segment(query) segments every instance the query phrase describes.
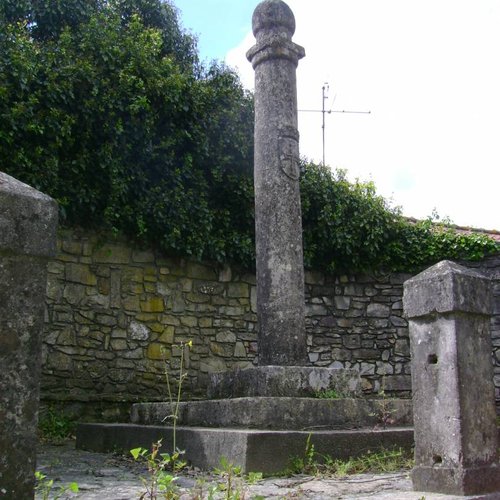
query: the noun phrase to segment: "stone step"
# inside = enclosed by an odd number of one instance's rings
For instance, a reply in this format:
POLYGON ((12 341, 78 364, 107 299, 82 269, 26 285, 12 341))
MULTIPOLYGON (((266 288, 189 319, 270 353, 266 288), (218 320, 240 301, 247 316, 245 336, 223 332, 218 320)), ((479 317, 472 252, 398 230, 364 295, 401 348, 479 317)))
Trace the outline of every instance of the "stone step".
MULTIPOLYGON (((269 430, 327 430, 382 426, 386 424, 394 426, 412 425, 412 408, 410 399, 356 399, 352 398, 338 399, 258 397, 246 397, 242 398, 185 402, 179 404, 177 425, 190 426, 242 428, 269 430)), ((159 425, 172 424, 173 420, 171 416, 174 410, 169 403, 142 403, 132 405, 131 422, 135 424, 150 425, 159 425)))
POLYGON ((324 367, 283 366, 268 365, 212 374, 207 391, 207 399, 216 399, 246 397, 313 397, 318 393, 326 391, 335 392, 341 397, 354 397, 361 392, 361 379, 358 370, 338 369, 324 367))
MULTIPOLYGON (((192 465, 206 471, 220 466, 220 460, 223 456, 231 463, 242 467, 243 472, 279 473, 285 470, 295 456, 304 458, 308 438, 317 453, 335 458, 346 459, 364 454, 368 452, 396 447, 411 450, 413 443, 413 428, 339 430, 289 431, 246 429, 187 427, 180 426, 176 431, 177 448, 185 451, 183 458, 192 465)), ((123 452, 127 455, 131 449, 138 447, 151 448, 152 443, 162 439, 162 450, 169 453, 172 449, 172 427, 153 425, 119 424, 78 424, 76 448, 85 450, 100 452, 123 452)))

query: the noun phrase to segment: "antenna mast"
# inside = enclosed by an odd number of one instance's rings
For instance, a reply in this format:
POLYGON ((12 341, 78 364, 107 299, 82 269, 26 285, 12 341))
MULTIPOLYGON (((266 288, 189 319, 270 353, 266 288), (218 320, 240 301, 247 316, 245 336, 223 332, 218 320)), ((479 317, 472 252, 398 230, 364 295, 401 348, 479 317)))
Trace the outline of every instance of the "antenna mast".
POLYGON ((327 98, 328 100, 327 92, 329 89, 329 85, 326 81, 322 88, 322 150, 323 154, 322 161, 323 166, 325 166, 325 102, 327 98))
MULTIPOLYGON (((327 111, 325 107, 325 103, 328 98, 329 85, 328 82, 325 82, 322 87, 322 110, 297 110, 300 112, 322 112, 322 163, 324 167, 325 163, 325 133, 326 127, 325 116, 326 114, 337 113, 362 114, 371 114, 371 111, 364 111, 342 110, 335 110, 331 109, 327 111)), ((332 103, 332 108, 335 101, 335 97, 332 103)))

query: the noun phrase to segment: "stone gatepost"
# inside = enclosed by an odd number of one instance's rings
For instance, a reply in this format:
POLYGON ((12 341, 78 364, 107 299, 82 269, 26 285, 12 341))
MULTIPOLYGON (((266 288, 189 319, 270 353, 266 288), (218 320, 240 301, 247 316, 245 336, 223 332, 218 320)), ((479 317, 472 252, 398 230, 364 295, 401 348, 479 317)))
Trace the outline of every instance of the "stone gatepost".
POLYGON ((265 0, 258 5, 254 12, 252 22, 256 45, 248 51, 247 56, 255 71, 255 147, 254 174, 255 194, 257 301, 259 332, 259 365, 305 365, 307 362, 301 210, 299 184, 299 135, 297 127, 297 108, 296 69, 299 61, 305 54, 304 49, 291 41, 295 28, 295 18, 289 7, 282 0, 265 0))
POLYGON ((490 333, 491 293, 489 280, 481 275, 449 261, 443 261, 404 283, 404 310, 409 320, 415 441, 415 466, 412 473, 414 489, 448 494, 473 495, 500 491, 500 470, 497 453, 498 439, 497 435, 490 333))
POLYGON ((0 498, 27 499, 34 497, 34 476, 36 461, 36 450, 42 334, 46 283, 46 267, 48 259, 54 256, 56 248, 57 206, 54 200, 9 176, 0 171, 0 498))

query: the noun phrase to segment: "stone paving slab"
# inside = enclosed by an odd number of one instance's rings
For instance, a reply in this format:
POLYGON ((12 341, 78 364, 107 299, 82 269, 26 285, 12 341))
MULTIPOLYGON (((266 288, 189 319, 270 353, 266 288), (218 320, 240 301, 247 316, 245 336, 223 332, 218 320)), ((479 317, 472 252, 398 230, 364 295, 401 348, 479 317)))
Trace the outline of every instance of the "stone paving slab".
MULTIPOLYGON (((55 482, 54 493, 59 485, 74 482, 78 483, 80 491, 75 494, 68 494, 60 498, 75 498, 89 500, 127 500, 138 499, 144 490, 140 477, 147 477, 147 472, 144 466, 123 457, 115 455, 76 450, 73 442, 67 442, 60 446, 48 445, 39 445, 37 469, 55 482)), ((254 485, 244 485, 245 498, 250 499, 258 495, 268 499, 314 499, 319 500, 346 499, 394 500, 465 500, 480 497, 463 497, 417 492, 413 492, 408 472, 401 472, 381 475, 367 474, 355 475, 340 479, 318 478, 302 475, 298 475, 288 478, 267 478, 254 485)), ((205 480, 206 484, 220 480, 217 476, 193 471, 189 471, 179 476, 178 483, 182 492, 182 500, 194 499, 192 490, 199 479, 205 480)), ((500 500, 500 495, 495 496, 481 497, 490 500, 500 500)), ((205 498, 208 486, 204 486, 205 498)), ((40 500, 42 495, 37 495, 35 499, 40 500)))

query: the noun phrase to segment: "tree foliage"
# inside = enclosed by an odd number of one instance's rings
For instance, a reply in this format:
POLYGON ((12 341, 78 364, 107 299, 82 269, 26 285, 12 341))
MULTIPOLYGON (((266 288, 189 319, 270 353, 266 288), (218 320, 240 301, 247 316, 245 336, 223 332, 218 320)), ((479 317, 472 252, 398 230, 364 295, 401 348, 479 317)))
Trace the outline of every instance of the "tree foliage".
MULTIPOLYGON (((0 168, 58 200, 63 224, 104 229, 125 234, 143 244, 156 246, 168 253, 254 265, 253 181, 253 100, 230 69, 217 63, 205 68, 198 60, 195 40, 183 30, 174 5, 165 0, 5 0, 0 5, 0 168)), ((481 235, 461 235, 427 221, 412 225, 376 193, 373 183, 348 183, 343 172, 305 163, 301 180, 306 265, 335 272, 377 268, 409 270, 447 258, 477 258, 498 248, 481 235)))
POLYGON ((444 259, 479 260, 485 256, 500 250, 496 242, 484 234, 477 233, 463 234, 447 223, 439 223, 436 216, 420 221, 411 221, 401 215, 399 208, 391 206, 384 198, 377 194, 373 182, 348 182, 344 170, 333 171, 326 167, 305 163, 301 183, 304 235, 304 251, 306 266, 335 272, 358 271, 381 269, 400 271, 415 271, 444 259))
POLYGON ((147 243, 154 243, 167 252, 221 259, 248 259, 252 249, 252 196, 250 172, 253 149, 253 101, 232 71, 218 63, 206 69, 198 63, 194 40, 181 29, 174 6, 159 0, 70 1, 34 0, 21 6, 15 2, 3 5, 0 45, 0 158, 2 169, 54 197, 60 203, 63 223, 82 226, 103 226, 126 234, 147 243))

